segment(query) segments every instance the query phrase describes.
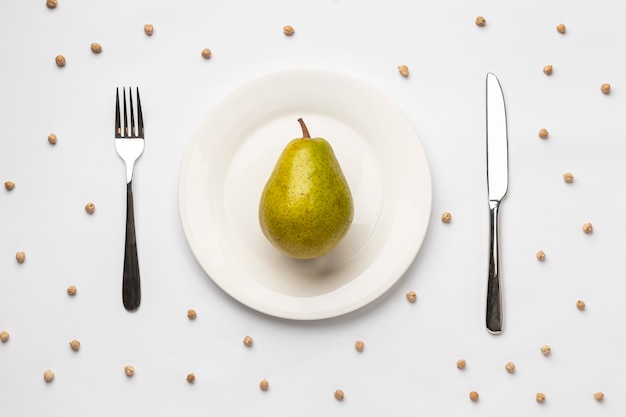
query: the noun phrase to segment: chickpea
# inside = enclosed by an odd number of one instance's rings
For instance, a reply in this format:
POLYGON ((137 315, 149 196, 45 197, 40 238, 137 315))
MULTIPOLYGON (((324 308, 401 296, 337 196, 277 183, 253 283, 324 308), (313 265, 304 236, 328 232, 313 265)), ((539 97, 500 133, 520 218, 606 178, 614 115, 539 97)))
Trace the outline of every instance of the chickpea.
POLYGON ((67 294, 71 296, 75 296, 77 293, 77 287, 74 285, 70 285, 67 289, 67 294))
POLYGON ((544 251, 543 250, 539 250, 536 254, 537 259, 540 261, 544 261, 546 257, 546 255, 544 251))
POLYGON ((51 370, 46 370, 43 375, 45 383, 46 382, 52 382, 55 376, 54 372, 51 370))
POLYGON ((85 205, 85 211, 89 214, 91 215, 92 214, 95 212, 95 204, 92 202, 90 202, 85 205))
POLYGON ((585 302, 584 301, 579 299, 578 301, 577 299, 576 306, 580 311, 585 310, 586 306, 585 302))
POLYGON ((208 48, 204 48, 201 52, 201 56, 206 59, 210 59, 212 54, 211 50, 208 48))
POLYGON ((57 5, 57 0, 47 0, 46 2, 46 6, 51 9, 55 8, 57 5))
POLYGON ((485 17, 481 16, 477 16, 475 20, 475 24, 480 27, 482 27, 486 25, 486 21, 485 17))
POLYGON ((145 24, 144 27, 144 31, 146 35, 151 36, 153 35, 154 31, 154 26, 151 24, 145 24))
POLYGON ((456 363, 456 365, 458 369, 464 369, 466 366, 466 360, 464 359, 458 359, 456 363))
POLYGON ((0 331, 0 340, 2 343, 6 343, 9 339, 10 338, 10 334, 6 331, 4 329, 1 333, 0 331))
POLYGON ((549 75, 551 75, 553 71, 553 66, 551 65, 545 65, 543 68, 543 70, 544 74, 549 75))
POLYGON ((445 212, 442 214, 441 221, 444 223, 450 223, 450 222, 452 218, 451 213, 447 212, 445 212))
POLYGON ((48 142, 53 145, 57 143, 57 136, 53 133, 51 133, 48 137, 48 142))
POLYGON ((570 172, 565 172, 563 175, 563 179, 565 183, 572 183, 574 179, 574 175, 570 172))
POLYGON ((193 309, 189 309, 187 313, 187 317, 191 320, 195 320, 197 318, 197 314, 195 310, 193 309))
POLYGON ((479 397, 479 396, 478 392, 474 391, 471 391, 469 394, 469 396, 470 400, 475 402, 478 401, 479 397))
POLYGON ((124 368, 124 372, 126 376, 130 377, 134 376, 135 371, 134 367, 130 365, 126 365, 124 368))
POLYGON ((193 373, 189 373, 186 377, 187 382, 191 384, 193 384, 195 381, 195 374, 193 373))
POLYGON ((78 351, 80 348, 80 343, 79 341, 74 339, 75 340, 73 340, 69 342, 70 348, 74 351, 78 351))
POLYGON ((611 89, 611 85, 608 83, 603 83, 601 86, 601 90, 603 94, 609 94, 611 89))
POLYGON ((344 399, 345 397, 345 395, 343 391, 339 389, 337 389, 334 393, 334 397, 338 400, 340 401, 344 399))
POLYGON ((541 128, 538 133, 539 137, 543 139, 549 138, 548 137, 549 133, 547 129, 543 128, 541 128))
POLYGON ((409 76, 409 70, 408 66, 404 65, 400 65, 399 67, 398 65, 398 70, 401 75, 406 78, 409 76))
POLYGON ((287 25, 283 27, 283 32, 286 36, 290 36, 294 35, 295 31, 295 30, 292 26, 288 25, 287 25))
POLYGON ((417 295, 415 291, 410 291, 406 293, 406 297, 407 299, 410 303, 414 303, 416 300, 417 299, 417 295))
POLYGON ((596 401, 603 401, 605 396, 603 392, 595 392, 593 395, 593 396, 596 401))
POLYGON ((551 352, 551 346, 547 345, 542 345, 540 348, 541 353, 545 356, 548 356, 551 352))
POLYGON ((55 62, 58 67, 64 67, 66 64, 66 60, 64 56, 62 55, 57 55, 55 58, 55 62))
POLYGON ((561 23, 556 26, 556 29, 559 33, 564 34, 566 31, 566 26, 562 23, 561 23))
POLYGON ((592 233, 593 231, 593 227, 591 223, 586 223, 582 226, 582 230, 586 233, 592 233))
POLYGON ((26 252, 20 251, 16 253, 16 259, 18 263, 22 263, 24 262, 26 257, 25 253, 26 252))
POLYGON ((6 190, 8 190, 9 191, 14 189, 15 187, 15 183, 11 181, 7 181, 4 183, 6 190))
POLYGON ((251 336, 245 336, 243 340, 243 343, 244 345, 249 347, 253 345, 253 340, 251 336))
POLYGON ((542 403, 545 402, 546 397, 544 393, 540 392, 539 391, 536 395, 536 400, 538 403, 542 403))
POLYGON ((506 371, 510 373, 514 373, 515 371, 515 365, 514 363, 509 361, 509 362, 506 363, 505 366, 506 371))
POLYGON ((358 352, 362 352, 364 349, 364 343, 363 341, 357 340, 355 343, 355 348, 358 352))
POLYGON ((266 379, 262 379, 259 384, 260 389, 263 391, 267 391, 269 388, 269 383, 266 379))
POLYGON ((93 43, 91 43, 90 48, 92 52, 98 54, 102 52, 102 47, 99 43, 95 42, 93 43))

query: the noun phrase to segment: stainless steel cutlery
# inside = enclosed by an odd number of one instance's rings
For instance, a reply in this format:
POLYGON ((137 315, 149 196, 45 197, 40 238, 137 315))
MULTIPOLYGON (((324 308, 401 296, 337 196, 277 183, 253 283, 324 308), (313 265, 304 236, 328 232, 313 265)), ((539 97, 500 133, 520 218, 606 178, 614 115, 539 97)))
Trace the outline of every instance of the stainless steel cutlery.
POLYGON ((133 170, 135 162, 144 151, 144 128, 140 97, 138 87, 136 91, 136 111, 137 121, 135 125, 135 112, 132 95, 132 89, 128 89, 129 106, 127 106, 126 89, 122 88, 123 104, 123 114, 120 109, 119 87, 116 91, 115 129, 115 147, 118 154, 125 162, 126 170, 127 194, 126 227, 123 275, 122 296, 124 307, 129 311, 134 311, 139 307, 141 300, 140 276, 136 242, 132 184, 133 170))
POLYGON ((508 143, 505 104, 501 86, 496 76, 492 73, 488 73, 486 80, 486 129, 488 194, 490 213, 490 233, 489 266, 487 289, 486 324, 488 330, 495 335, 503 330, 503 311, 500 260, 499 227, 499 213, 500 205, 507 193, 508 185, 508 143))

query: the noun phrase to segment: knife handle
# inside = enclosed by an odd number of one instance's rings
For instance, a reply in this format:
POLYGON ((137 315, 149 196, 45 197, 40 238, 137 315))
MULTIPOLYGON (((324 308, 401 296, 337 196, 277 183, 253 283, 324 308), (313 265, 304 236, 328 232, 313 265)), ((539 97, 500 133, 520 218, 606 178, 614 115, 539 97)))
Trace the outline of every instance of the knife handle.
POLYGON ((498 334, 502 331, 503 325, 502 295, 501 287, 500 264, 499 231, 499 210, 500 200, 489 200, 490 212, 490 240, 489 263, 489 269, 487 289, 486 324, 488 331, 494 334, 498 334))

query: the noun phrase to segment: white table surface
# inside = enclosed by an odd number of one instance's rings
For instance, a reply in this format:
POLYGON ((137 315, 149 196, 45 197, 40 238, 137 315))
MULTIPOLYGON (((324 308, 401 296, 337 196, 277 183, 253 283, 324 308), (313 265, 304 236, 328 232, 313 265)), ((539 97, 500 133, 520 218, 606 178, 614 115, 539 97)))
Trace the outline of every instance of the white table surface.
POLYGON ((626 348, 625 255, 626 62, 624 55, 626 4, 615 0, 502 2, 498 1, 229 1, 60 1, 56 9, 48 9, 43 1, 1 1, 0 20, 0 180, 17 184, 13 191, 0 190, 0 330, 9 331, 10 340, 0 344, 0 413, 5 416, 127 416, 218 415, 222 416, 455 415, 579 415, 614 416, 626 410, 624 352, 626 348), (215 105, 237 87, 261 75, 290 68, 329 69, 366 81, 392 99, 416 128, 429 159, 434 197, 428 234, 414 262, 393 288, 367 307, 342 317, 312 322, 277 319, 246 308, 219 289, 197 263, 187 243, 178 214, 178 176, 184 149, 196 128, 215 105), (509 121, 510 185, 501 213, 505 330, 500 336, 489 335, 484 326, 488 240, 485 149, 484 78, 488 70, 497 74, 503 86, 509 121), (135 169, 135 210, 144 299, 138 312, 128 314, 120 303, 125 201, 123 166, 113 147, 113 96, 117 85, 140 85, 147 133, 146 150, 135 169), (407 303, 404 294, 412 289, 419 295, 416 304, 407 303), (53 58, 64 54, 68 65, 58 69, 53 58), (93 200, 97 211, 90 217, 82 207, 93 200), (92 41, 103 44, 99 56, 88 49, 92 41), (407 64, 411 76, 402 78, 396 68, 407 64), (50 384, 43 381, 46 368, 57 375, 50 384), (295 27, 294 37, 282 35, 283 25, 295 27), (144 35, 144 23, 154 24, 154 36, 144 35), (252 335, 255 346, 246 349, 241 339, 252 335), (214 52, 209 61, 199 55, 205 46, 214 52), (445 210, 453 214, 451 224, 439 220, 445 210), (567 170, 576 176, 570 185, 561 178, 567 170), (27 253, 23 265, 15 262, 16 251, 27 253), (356 339, 366 342, 363 353, 353 349, 356 339), (127 364, 135 366, 134 378, 123 375, 127 364), (580 230, 587 221, 595 226, 592 235, 580 230), (266 377, 271 389, 262 392, 257 384, 266 377), (67 344, 80 339, 81 349, 74 353, 67 344), (600 93, 601 83, 612 84, 610 95, 600 93), (540 127, 550 130, 547 140, 537 137, 540 127), (543 405, 534 401, 537 391, 547 395, 543 405), (78 286, 76 297, 66 295, 68 285, 78 286), (346 392, 342 402, 332 396, 337 388, 346 392), (473 23, 479 14, 487 19, 486 27, 473 23), (585 312, 575 308, 578 298, 587 302, 585 312), (516 373, 505 372, 507 361, 515 362, 516 373), (59 137, 55 146, 46 141, 52 131, 59 137), (468 361, 464 371, 455 366, 459 357, 468 361), (543 344, 553 347, 549 357, 540 353, 543 344), (190 307, 198 312, 196 321, 186 318, 190 307), (541 71, 548 63, 555 68, 550 77, 541 71), (547 253, 544 263, 534 257, 539 249, 547 253), (469 401, 470 390, 481 394, 478 402, 469 401), (568 28, 564 35, 554 29, 561 21, 568 28), (601 403, 592 397, 599 390, 607 396, 601 403), (193 371, 194 385, 184 378, 193 371))

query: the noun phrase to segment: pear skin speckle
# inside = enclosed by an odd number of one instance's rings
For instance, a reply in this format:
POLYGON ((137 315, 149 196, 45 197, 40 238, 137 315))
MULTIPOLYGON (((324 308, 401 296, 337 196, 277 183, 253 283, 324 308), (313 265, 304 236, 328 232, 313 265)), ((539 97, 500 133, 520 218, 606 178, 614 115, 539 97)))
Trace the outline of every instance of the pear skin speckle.
POLYGON ((266 238, 280 251, 294 258, 307 259, 318 257, 328 253, 341 241, 348 231, 353 220, 354 210, 352 196, 347 182, 331 146, 324 138, 305 138, 293 139, 282 152, 262 193, 259 205, 259 223, 266 238))

